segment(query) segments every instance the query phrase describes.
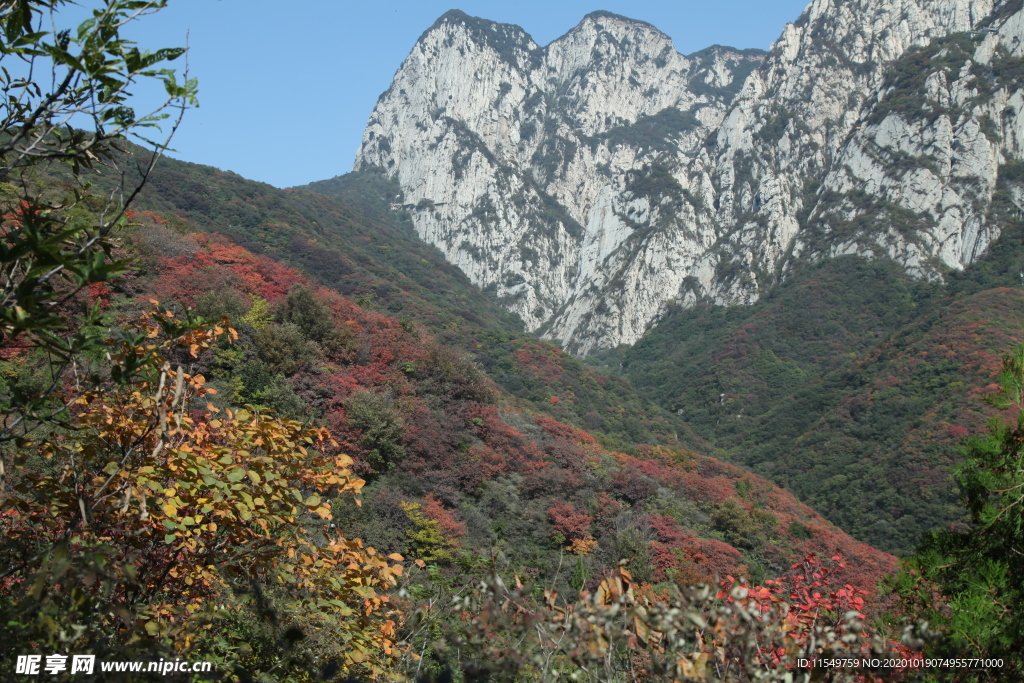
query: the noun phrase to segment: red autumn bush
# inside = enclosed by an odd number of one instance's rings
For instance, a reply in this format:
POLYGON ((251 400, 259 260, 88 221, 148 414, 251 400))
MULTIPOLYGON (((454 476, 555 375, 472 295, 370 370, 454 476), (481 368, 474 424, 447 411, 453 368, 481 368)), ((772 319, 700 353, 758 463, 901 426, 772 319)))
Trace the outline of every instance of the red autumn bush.
POLYGON ((556 532, 563 535, 569 542, 583 540, 588 537, 593 520, 589 515, 576 509, 573 504, 563 501, 555 501, 548 509, 548 514, 556 532))

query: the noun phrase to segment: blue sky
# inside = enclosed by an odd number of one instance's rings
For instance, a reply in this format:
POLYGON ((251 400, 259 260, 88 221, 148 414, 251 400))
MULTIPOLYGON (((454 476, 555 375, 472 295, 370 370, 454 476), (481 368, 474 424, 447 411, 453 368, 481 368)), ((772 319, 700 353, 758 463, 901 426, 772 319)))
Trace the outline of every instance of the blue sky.
POLYGON ((168 8, 139 22, 128 34, 146 49, 183 45, 188 34, 191 74, 200 78, 200 108, 189 112, 172 144, 177 158, 213 166, 284 188, 349 172, 364 127, 374 104, 421 33, 446 11, 455 7, 473 15, 521 26, 542 46, 571 29, 590 11, 602 9, 649 22, 673 38, 677 50, 686 54, 714 44, 766 48, 778 37, 785 23, 797 19, 807 0, 659 0, 624 2, 605 0, 521 0, 514 2, 407 0, 298 0, 292 3, 264 0, 170 0, 168 8))

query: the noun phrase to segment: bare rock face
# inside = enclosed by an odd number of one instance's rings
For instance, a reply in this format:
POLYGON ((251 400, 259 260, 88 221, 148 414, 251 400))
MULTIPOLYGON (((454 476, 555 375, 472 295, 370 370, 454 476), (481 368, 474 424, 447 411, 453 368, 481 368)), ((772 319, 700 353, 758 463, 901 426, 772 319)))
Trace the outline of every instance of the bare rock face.
POLYGON ((670 39, 651 25, 599 11, 544 48, 520 29, 449 11, 421 36, 372 113, 354 168, 376 168, 399 179, 419 235, 439 248, 478 285, 492 291, 534 331, 563 341, 576 354, 636 341, 671 303, 751 303, 784 274, 793 260, 853 254, 897 259, 913 275, 931 279, 969 264, 999 235, 1000 212, 1015 211, 1024 194, 1006 170, 1023 158, 1024 13, 1016 0, 815 0, 767 53, 715 46, 687 56, 677 53, 670 39))

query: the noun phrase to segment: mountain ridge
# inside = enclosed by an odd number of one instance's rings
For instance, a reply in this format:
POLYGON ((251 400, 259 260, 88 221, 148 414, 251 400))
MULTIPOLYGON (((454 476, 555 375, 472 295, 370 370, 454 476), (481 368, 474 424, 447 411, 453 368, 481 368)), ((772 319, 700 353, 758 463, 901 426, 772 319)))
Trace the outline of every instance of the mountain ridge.
POLYGON ((563 36, 510 65, 503 56, 450 26, 423 34, 372 115, 353 168, 379 168, 396 178, 415 203, 426 199, 430 208, 412 216, 418 235, 437 246, 479 286, 493 288, 506 307, 519 313, 529 329, 560 340, 576 355, 635 341, 672 305, 754 302, 785 275, 793 255, 820 259, 848 253, 895 259, 917 278, 939 278, 976 258, 998 234, 999 215, 988 215, 999 165, 968 156, 950 173, 928 160, 956 146, 1012 161, 1021 156, 1015 137, 1021 119, 1012 103, 1019 81, 1014 65, 1023 21, 1012 3, 983 0, 860 0, 851 4, 815 0, 764 55, 712 47, 683 56, 657 28, 609 13, 590 14, 563 36), (929 62, 931 91, 961 103, 935 120, 917 123, 915 101, 893 110, 891 70, 914 50, 965 35, 972 50, 958 64, 929 62), (907 135, 938 140, 939 148, 898 146, 907 135), (997 32, 969 38, 967 32, 987 21, 997 32), (902 166, 865 164, 870 154, 901 162, 902 166), (555 202, 573 221, 534 207, 555 202), (990 71, 999 75, 992 87, 978 91, 990 71), (969 61, 976 72, 950 71, 969 61), (856 225, 871 216, 875 225, 856 225), (935 91, 940 80, 949 93, 935 91))
POLYGON ((564 304, 580 274, 593 269, 596 260, 625 237, 615 224, 587 250, 587 232, 580 229, 598 204, 608 203, 597 195, 593 178, 632 167, 631 140, 655 155, 650 142, 659 138, 630 128, 639 121, 673 108, 688 116, 669 131, 679 143, 696 150, 720 119, 733 70, 754 57, 712 49, 700 53, 701 62, 679 54, 667 36, 646 24, 602 14, 589 16, 564 36, 539 49, 518 32, 515 47, 494 46, 489 38, 477 39, 478 23, 470 31, 463 16, 439 22, 418 41, 371 117, 355 168, 379 168, 398 179, 411 203, 424 206, 413 216, 419 235, 440 248, 482 288, 493 287, 506 306, 523 316, 529 329, 537 329, 564 304), (613 87, 597 80, 586 69, 595 58, 604 72, 616 74, 613 87), (699 95, 685 95, 681 108, 678 95, 694 77, 708 87, 699 95), (628 158, 609 157, 609 147, 625 153, 628 158))

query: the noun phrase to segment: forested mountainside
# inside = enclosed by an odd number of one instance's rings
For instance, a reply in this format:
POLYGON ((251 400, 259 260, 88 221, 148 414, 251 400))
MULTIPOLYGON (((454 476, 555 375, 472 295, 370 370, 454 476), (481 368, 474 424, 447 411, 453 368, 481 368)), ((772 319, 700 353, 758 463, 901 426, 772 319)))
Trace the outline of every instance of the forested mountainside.
POLYGON ((844 256, 808 268, 753 307, 701 307, 672 313, 633 347, 599 355, 602 366, 626 373, 640 392, 676 413, 729 460, 748 466, 789 489, 853 535, 893 552, 910 553, 924 532, 963 518, 950 473, 959 461, 961 438, 983 426, 994 413, 979 397, 998 378, 1002 353, 1024 338, 1024 291, 1019 284, 945 296, 948 289, 909 280, 895 264, 844 256))
MULTIPOLYGON (((331 183, 332 196, 299 189, 282 190, 209 167, 167 158, 160 161, 139 199, 139 207, 165 214, 174 225, 224 235, 241 245, 299 268, 312 279, 371 308, 425 327, 443 343, 467 350, 497 383, 536 410, 590 431, 618 450, 632 451, 635 444, 700 445, 702 441, 677 416, 638 396, 629 383, 616 375, 601 375, 550 343, 522 331, 522 322, 496 304, 491 296, 475 287, 459 269, 446 262, 440 252, 416 237, 406 212, 390 208, 402 199, 396 185, 377 174, 350 174, 331 183)), ((110 180, 101 175, 92 178, 101 188, 110 180)))
POLYGON ((280 416, 326 424, 342 452, 356 460, 352 470, 369 481, 362 506, 336 510, 336 521, 382 552, 444 557, 464 548, 482 556, 498 551, 522 571, 554 579, 563 546, 579 543, 577 566, 557 579, 563 592, 603 577, 625 556, 637 580, 659 582, 671 576, 705 582, 717 573, 749 576, 758 581, 777 574, 808 552, 848 557, 850 580, 865 589, 895 567, 892 557, 854 541, 788 494, 739 468, 681 448, 642 445, 633 455, 606 450, 588 433, 518 406, 516 399, 487 377, 467 354, 435 338, 419 324, 395 318, 311 283, 297 272, 207 233, 181 233, 156 214, 142 214, 130 240, 133 248, 147 254, 123 289, 94 294, 115 315, 126 315, 145 299, 181 302, 208 316, 229 315, 240 337, 201 356, 192 366, 217 392, 214 404, 224 408, 243 403, 271 408, 280 416), (417 517, 402 508, 409 502, 422 505, 429 518, 444 523, 445 537, 417 547, 417 517))
MULTIPOLYGON (((8 641, 29 646, 55 637, 54 624, 85 623, 69 639, 102 659, 167 657, 181 651, 237 673, 285 670, 288 680, 313 680, 324 671, 355 673, 374 679, 472 670, 481 651, 488 670, 511 672, 536 653, 519 649, 538 619, 551 619, 537 646, 551 648, 544 634, 576 627, 558 622, 568 613, 603 615, 602 631, 571 635, 574 648, 615 637, 649 622, 645 612, 617 616, 614 599, 660 610, 683 604, 717 614, 710 647, 739 653, 750 617, 728 605, 753 590, 764 616, 757 628, 765 644, 809 637, 822 609, 843 613, 824 628, 857 636, 836 646, 902 651, 895 641, 877 640, 860 622, 895 604, 880 595, 880 580, 896 570, 896 558, 854 540, 788 493, 739 468, 679 447, 640 445, 633 455, 604 448, 591 434, 533 411, 489 379, 465 352, 441 342, 416 322, 391 317, 304 278, 298 271, 236 245, 223 236, 189 231, 187 220, 133 209, 103 252, 117 271, 101 270, 87 284, 54 291, 52 327, 68 338, 76 356, 55 396, 55 353, 38 343, 6 344, 0 365, 0 405, 7 414, 25 410, 38 425, 14 439, 0 517, 6 574, 0 588, 1 629, 8 641), (57 563, 37 570, 55 584, 24 597, 25 569, 58 552, 57 563), (499 639, 485 622, 508 608, 510 599, 523 617, 502 625, 499 639), (459 600, 483 590, 509 593, 503 607, 459 600), (80 598, 94 588, 114 618, 80 598), (805 599, 790 618, 788 590, 805 599), (464 638, 453 651, 437 634, 464 638), (774 576, 788 589, 758 585, 774 576)), ((652 615, 645 640, 628 642, 641 664, 607 663, 610 668, 653 666, 665 621, 652 615)), ((682 641, 666 645, 694 659, 702 653, 682 641)), ((558 666, 583 666, 555 647, 558 666)), ((20 229, 37 214, 25 208, 14 220, 20 229)), ((700 644, 708 624, 690 620, 700 644)))
POLYGON ((638 456, 637 444, 681 446, 749 467, 796 494, 850 534, 891 552, 908 553, 926 530, 964 517, 948 472, 958 458, 959 438, 985 424, 986 408, 975 398, 979 388, 991 383, 1000 356, 1020 334, 1015 310, 998 303, 1014 295, 1012 290, 981 295, 979 288, 1013 284, 1023 256, 1010 230, 994 249, 948 287, 910 279, 897 264, 851 256, 805 266, 763 300, 751 306, 678 308, 633 347, 590 360, 603 370, 593 370, 551 344, 515 330, 517 322, 414 234, 398 188, 377 174, 361 173, 312 184, 309 189, 279 190, 206 167, 168 159, 154 174, 140 205, 164 211, 182 226, 215 231, 303 269, 311 277, 372 309, 424 327, 443 343, 466 351, 486 374, 531 409, 594 433, 608 448, 638 456), (942 357, 940 365, 919 360, 914 380, 893 358, 893 344, 942 357), (955 311, 991 316, 990 333, 980 338, 941 298, 958 292, 955 311), (879 384, 892 376, 914 385, 875 399, 879 384), (971 347, 974 339, 984 339, 984 348, 971 347), (946 333, 932 329, 941 318, 946 333))
POLYGON ((814 261, 841 255, 891 258, 916 279, 939 280, 975 261, 1001 233, 1003 222, 1021 207, 1016 166, 1021 160, 1021 70, 1024 21, 1016 0, 837 0, 813 2, 795 23, 787 25, 768 54, 717 47, 688 56, 677 54, 669 38, 648 24, 598 11, 549 46, 539 47, 520 28, 449 12, 418 40, 369 120, 355 169, 377 168, 399 181, 417 233, 524 319, 527 329, 562 341, 576 355, 635 341, 673 306, 756 302, 792 273, 798 257, 814 261))
MULTIPOLYGON (((138 608, 137 624, 153 637, 144 643, 107 639, 98 651, 165 656, 166 639, 194 627, 179 609, 180 591, 193 606, 218 597, 221 611, 204 616, 188 650, 248 671, 280 666, 282 656, 300 680, 330 657, 341 670, 389 675, 421 669, 411 652, 433 652, 425 670, 443 675, 445 665, 472 672, 479 651, 496 671, 511 671, 532 628, 516 636, 519 619, 551 619, 554 630, 567 613, 601 620, 601 630, 569 635, 573 647, 596 647, 617 632, 615 595, 637 610, 692 609, 717 617, 715 636, 697 619, 694 648, 681 640, 686 657, 704 656, 703 638, 728 662, 744 637, 741 624, 758 624, 759 642, 802 642, 826 613, 834 633, 874 634, 849 620, 895 608, 908 619, 920 613, 878 593, 879 580, 897 570, 894 557, 856 541, 788 493, 746 470, 677 446, 645 444, 617 451, 577 428, 543 414, 492 381, 451 338, 443 342, 420 323, 381 312, 371 299, 346 297, 265 256, 253 254, 222 235, 194 231, 193 219, 138 210, 130 214, 113 259, 130 258, 133 265, 120 278, 96 281, 61 305, 68 321, 80 303, 100 314, 91 324, 111 337, 101 351, 81 359, 91 378, 107 361, 131 357, 123 345, 158 340, 185 319, 183 305, 204 316, 225 316, 236 329, 166 347, 189 383, 186 433, 200 440, 174 446, 183 463, 207 463, 207 449, 224 456, 195 473, 179 469, 174 458, 138 471, 103 469, 128 483, 136 475, 158 486, 152 519, 134 532, 149 553, 136 578, 165 600, 155 613, 138 608), (230 578, 217 589, 217 570, 198 561, 185 570, 172 559, 197 550, 225 558, 225 568, 258 566, 243 546, 205 546, 225 533, 246 535, 257 524, 289 524, 307 546, 274 534, 274 557, 297 548, 317 588, 304 587, 298 602, 288 586, 264 596, 230 578), (289 506, 269 484, 293 475, 295 438, 308 439, 318 460, 336 463, 315 480, 307 470, 302 488, 290 494, 307 509, 299 518, 273 519, 289 506), (791 616, 750 621, 726 606, 745 604, 754 595, 759 611, 778 608, 791 616), (524 611, 475 635, 466 610, 486 620, 504 613, 511 599, 524 611), (348 537, 346 572, 321 578, 335 563, 334 529, 348 537), (720 592, 672 593, 681 586, 722 580, 720 592), (222 441, 242 426, 258 439, 248 446, 222 441), (452 649, 437 633, 477 638, 452 649), (270 604, 287 610, 287 618, 267 620, 270 604), (507 593, 499 576, 531 590, 507 593), (467 602, 447 602, 469 591, 484 591, 467 602), (204 490, 215 486, 225 489, 211 504, 204 490), (139 320, 159 322, 133 337, 139 320), (147 550, 169 544, 179 555, 147 550), (755 587, 731 589, 740 576, 755 587), (782 583, 759 585, 765 578, 782 576, 782 583), (171 572, 152 585, 153 572, 171 572), (389 591, 408 570, 398 593, 389 591), (361 488, 362 506, 350 496, 361 488)), ((97 449, 91 440, 141 428, 152 383, 122 397, 116 385, 84 399, 78 432, 54 435, 52 449, 80 439, 100 468, 109 444, 97 449)), ((29 347, 7 348, 0 372, 4 400, 33 394, 50 383, 51 358, 29 347)), ((24 501, 0 520, 12 557, 27 557, 63 526, 38 525, 18 512, 37 509, 24 501)), ((48 505, 71 505, 42 460, 30 455, 13 482, 37 481, 56 490, 48 505)), ((615 659, 613 666, 651 666, 661 640, 636 640, 628 631, 631 665, 615 659)), ((557 377, 563 353, 536 341, 544 359, 522 363, 557 377)), ((849 330, 887 330, 885 309, 878 306, 849 330)), ((894 641, 844 640, 834 647, 889 649, 911 655, 894 641)), ((625 629, 670 628, 638 611, 625 629)), ((76 610, 53 612, 53 599, 39 619, 75 619, 76 610)), ((681 659, 681 671, 706 671, 704 660, 681 659)), ((120 514, 112 508, 90 523, 99 529, 120 514)), ((881 264, 861 264, 876 281, 881 264)), ((6 623, 17 634, 35 622, 6 623)), ((552 394, 541 407, 557 408, 562 401, 552 394)), ((173 409, 181 387, 165 394, 173 409)), ((19 590, 17 581, 0 586, 0 591, 19 590)), ((892 638, 892 626, 875 625, 892 638)), ((608 377, 587 371, 599 384, 608 377)))

